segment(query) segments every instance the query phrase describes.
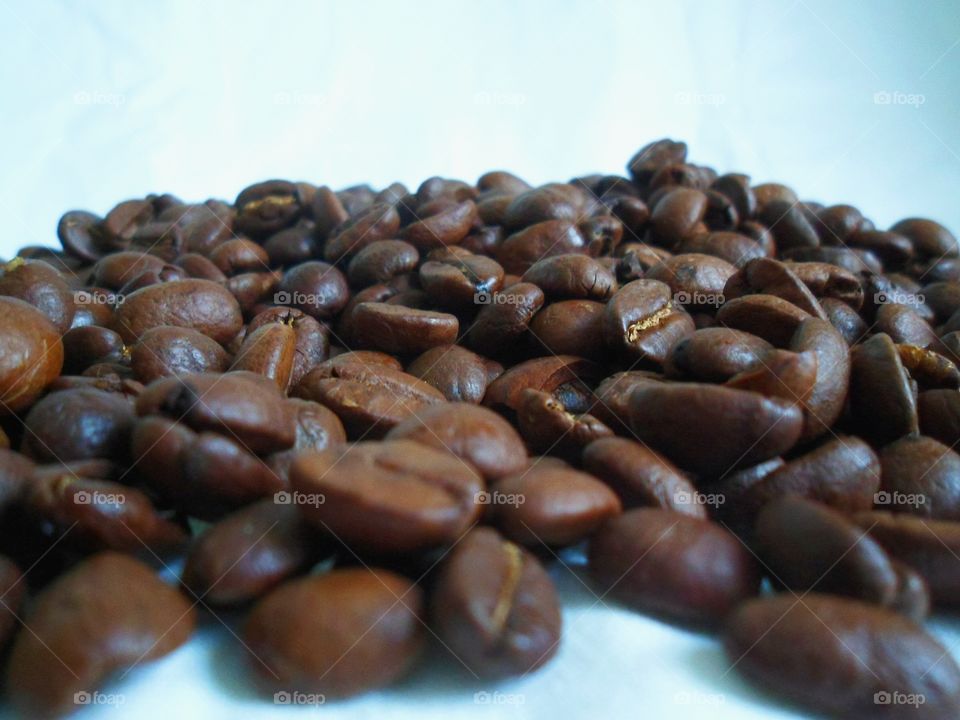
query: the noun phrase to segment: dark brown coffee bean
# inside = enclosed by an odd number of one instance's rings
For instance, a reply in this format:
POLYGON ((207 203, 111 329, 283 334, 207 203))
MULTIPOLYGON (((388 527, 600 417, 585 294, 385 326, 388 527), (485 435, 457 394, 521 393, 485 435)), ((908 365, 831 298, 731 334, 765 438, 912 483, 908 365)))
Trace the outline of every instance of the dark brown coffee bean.
POLYGON ((57 235, 65 251, 76 258, 88 262, 95 262, 102 254, 99 239, 101 217, 89 212, 80 210, 67 211, 59 220, 57 228, 57 235))
POLYGON ((275 299, 276 304, 292 306, 317 319, 326 319, 334 316, 345 306, 349 297, 349 290, 345 276, 335 266, 319 261, 310 261, 293 267, 284 274, 275 299))
POLYGON ((392 353, 403 354, 421 353, 434 347, 451 344, 456 341, 459 330, 459 323, 455 315, 381 303, 360 303, 353 312, 353 337, 360 346, 392 353))
POLYGON ((511 343, 526 333, 531 320, 544 303, 544 293, 535 285, 528 283, 517 283, 506 287, 500 292, 482 298, 488 301, 481 309, 467 335, 467 342, 476 351, 489 356, 504 355, 511 343))
POLYGON ((481 302, 500 290, 504 276, 503 268, 495 261, 486 257, 458 252, 453 249, 445 249, 432 252, 421 266, 419 272, 420 283, 427 295, 441 308, 460 308, 481 302))
POLYGON ((250 335, 266 324, 276 323, 286 325, 293 329, 295 337, 295 349, 289 386, 292 387, 298 384, 307 373, 326 359, 329 353, 329 331, 312 317, 295 308, 277 307, 265 310, 254 317, 247 326, 247 331, 250 335))
POLYGON ((311 222, 302 220, 297 225, 280 231, 270 236, 263 244, 263 249, 267 255, 270 267, 287 267, 308 261, 321 255, 320 245, 315 236, 317 227, 311 222))
POLYGON ((316 224, 315 229, 317 237, 321 240, 325 240, 332 230, 349 219, 349 214, 336 194, 326 186, 319 186, 315 191, 310 203, 311 215, 316 224))
POLYGON ((477 209, 475 203, 469 199, 442 208, 432 213, 424 212, 426 206, 422 205, 418 208, 418 219, 405 227, 401 234, 402 238, 422 251, 449 245, 456 245, 466 237, 477 220, 477 209))
POLYGON ((851 350, 850 410, 859 432, 880 443, 885 443, 918 431, 918 423, 916 399, 910 387, 908 374, 902 364, 897 348, 887 335, 878 333, 851 350))
POLYGON ((366 246, 351 259, 347 275, 351 284, 357 287, 364 287, 378 283, 386 282, 398 275, 413 271, 419 262, 419 254, 416 248, 408 243, 400 240, 378 240, 366 246))
POLYGON ((117 309, 111 326, 128 344, 136 341, 149 329, 165 325, 190 328, 201 332, 221 344, 229 342, 239 331, 242 325, 240 308, 233 296, 223 287, 207 280, 191 279, 153 285, 134 292, 117 309))
POLYGON ((811 594, 798 601, 791 594, 753 600, 740 606, 725 623, 724 642, 728 658, 751 681, 815 712, 839 718, 894 718, 898 717, 947 718, 960 713, 960 670, 943 647, 916 623, 894 612, 861 602, 837 597, 811 594), (912 704, 905 711, 903 703, 912 704), (899 700, 893 705, 894 693, 899 700))
POLYGON ((591 535, 607 521, 621 512, 620 501, 610 488, 592 476, 572 468, 559 460, 532 458, 528 468, 495 482, 481 500, 488 505, 493 522, 506 537, 520 544, 532 547, 572 545, 591 535))
POLYGON ((687 154, 687 143, 664 139, 649 144, 640 149, 630 160, 627 167, 635 182, 642 187, 648 184, 656 172, 663 167, 675 163, 685 163, 687 154))
POLYGON ((554 656, 559 646, 562 621, 557 593, 546 571, 532 554, 498 535, 492 528, 474 529, 456 546, 444 561, 430 599, 431 621, 444 645, 473 674, 487 678, 522 676, 539 668, 554 656))
POLYGON ((639 439, 667 456, 681 467, 695 472, 714 476, 722 474, 735 467, 750 465, 781 454, 792 448, 799 438, 803 423, 802 413, 795 404, 776 398, 766 398, 756 393, 709 385, 689 383, 650 383, 637 386, 631 397, 631 425, 639 439), (699 426, 712 428, 709 434, 691 434, 690 428, 699 426))
POLYGON ((295 437, 295 424, 284 403, 284 398, 270 379, 247 372, 232 372, 223 374, 210 373, 164 378, 151 383, 137 399, 136 408, 138 416, 162 414, 182 422, 198 432, 210 431, 223 434, 248 447, 251 452, 264 453, 285 449, 293 445, 295 437))
POLYGON ((62 338, 64 349, 64 373, 81 372, 94 363, 105 361, 120 361, 124 358, 125 347, 121 337, 115 332, 106 328, 94 325, 76 327, 66 332, 62 338))
POLYGON ((667 375, 673 377, 685 377, 706 382, 725 382, 737 374, 755 368, 774 352, 773 346, 761 338, 748 333, 724 327, 699 329, 682 340, 674 347, 664 366, 667 375))
POLYGON ((332 230, 324 248, 324 257, 329 262, 336 262, 357 253, 366 246, 378 240, 396 237, 400 224, 400 217, 395 207, 388 204, 376 204, 344 222, 332 230))
POLYGON ((526 466, 527 458, 523 442, 512 426, 499 415, 488 409, 463 403, 443 403, 424 408, 392 429, 387 435, 387 439, 408 439, 457 456, 476 468, 485 479, 491 482, 519 472, 526 466))
POLYGON ((960 372, 954 362, 938 352, 907 344, 897 344, 897 350, 904 367, 913 379, 922 387, 944 387, 957 388, 960 384, 960 372))
POLYGON ((784 584, 790 590, 808 592, 812 591, 842 595, 888 606, 894 602, 898 589, 898 575, 885 551, 860 528, 839 512, 801 497, 785 496, 766 505, 757 518, 756 539, 760 556, 776 582, 784 584))
POLYGON ((522 193, 516 196, 507 209, 503 222, 508 228, 516 230, 546 221, 577 221, 582 210, 582 198, 577 190, 571 186, 557 183, 551 183, 522 193))
POLYGON ((290 182, 282 180, 270 180, 246 187, 238 196, 235 203, 237 210, 235 226, 238 231, 259 238, 265 237, 293 224, 298 220, 303 210, 303 198, 297 186, 290 182))
POLYGON ((244 643, 251 651, 250 663, 264 685, 271 691, 315 694, 324 699, 344 697, 388 685, 407 673, 417 659, 424 644, 424 631, 421 620, 423 601, 421 589, 405 578, 383 570, 351 568, 301 579, 282 585, 260 601, 248 616, 243 632, 244 643))
POLYGON ((18 298, 37 308, 57 329, 60 334, 65 333, 71 326, 75 310, 74 294, 64 278, 58 271, 45 262, 37 260, 27 260, 17 258, 0 268, 0 295, 18 298))
POLYGON ((596 359, 601 359, 605 357, 603 326, 605 307, 602 303, 589 300, 567 300, 549 304, 537 313, 530 324, 529 329, 535 352, 545 351, 560 355, 566 354, 596 359))
POLYGON ((26 433, 21 448, 23 453, 41 462, 65 461, 92 458, 125 458, 135 416, 132 404, 120 395, 93 389, 77 389, 51 393, 36 403, 25 418, 26 433))
POLYGON ((719 177, 710 185, 711 189, 726 196, 734 206, 740 219, 746 220, 754 216, 757 208, 757 202, 756 197, 750 185, 748 176, 742 174, 730 173, 719 177))
POLYGON ((720 258, 709 255, 690 253, 675 255, 650 268, 644 276, 648 279, 661 281, 669 285, 676 303, 688 307, 709 310, 718 308, 724 301, 724 288, 729 278, 737 272, 736 268, 720 258))
POLYGON ((59 374, 63 364, 64 351, 59 332, 41 312, 25 302, 14 298, 0 297, 0 335, 3 339, 3 349, 0 353, 0 415, 6 415, 27 408, 59 374))
POLYGON ((809 401, 815 388, 817 380, 818 357, 811 351, 796 353, 780 350, 776 350, 752 368, 741 372, 724 382, 725 387, 755 392, 768 397, 780 398, 792 403, 804 403, 809 401))
POLYGON ((162 583, 147 566, 122 554, 103 552, 84 561, 47 588, 34 602, 25 620, 31 631, 19 634, 13 646, 6 674, 6 684, 11 702, 26 715, 34 717, 62 714, 75 708, 77 694, 91 693, 113 673, 166 655, 187 641, 194 629, 196 613, 192 605, 176 590, 162 583))
POLYGON ((226 370, 230 362, 229 356, 218 343, 197 330, 181 327, 161 326, 146 330, 130 351, 131 365, 138 380, 145 383, 149 383, 156 379, 171 375, 179 375, 208 372, 221 372, 226 370))
POLYGON ((495 258, 507 273, 522 275, 539 260, 549 257, 581 252, 586 252, 586 240, 576 225, 566 220, 547 220, 532 225, 509 236, 497 247, 495 258))
POLYGON ((923 348, 936 347, 938 342, 937 336, 925 320, 912 308, 906 305, 890 303, 881 305, 877 310, 875 318, 876 331, 888 334, 893 342, 913 345, 923 348))
POLYGON ((891 227, 890 231, 907 237, 911 241, 915 253, 920 257, 933 258, 954 258, 960 255, 960 248, 955 237, 943 226, 931 220, 919 218, 910 218, 900 221, 891 227))
POLYGON ((207 258, 201 255, 194 253, 187 253, 174 260, 175 264, 183 269, 191 278, 204 279, 216 282, 222 282, 226 281, 226 276, 207 258))
POLYGON ((245 272, 258 272, 269 269, 269 257, 263 247, 247 239, 241 238, 233 238, 219 245, 209 254, 209 258, 224 275, 230 276, 245 272))
MULTIPOLYGON (((769 228, 775 239, 777 248, 782 252, 797 248, 813 248, 818 246, 820 242, 817 232, 800 207, 793 201, 785 200, 763 201, 758 191, 758 208, 757 219, 769 228)), ((759 186, 754 189, 757 193, 759 186)))
POLYGON ((766 256, 764 249, 755 241, 748 236, 735 232, 727 232, 721 231, 704 234, 698 234, 684 239, 676 248, 676 253, 691 254, 704 254, 722 259, 736 267, 741 267, 753 259, 766 256))
POLYGON ((612 273, 603 267, 596 259, 584 255, 568 254, 549 257, 534 263, 523 275, 523 281, 538 286, 549 297, 556 299, 588 299, 600 301, 606 301, 616 289, 616 280, 612 273))
POLYGON ((613 374, 600 382, 593 393, 595 400, 594 404, 588 407, 589 411, 610 427, 619 435, 632 436, 632 431, 629 427, 629 417, 630 397, 634 388, 641 383, 661 381, 664 377, 649 371, 627 371, 613 374))
POLYGON ((604 317, 604 330, 607 346, 635 360, 643 360, 662 365, 675 345, 694 331, 693 321, 687 313, 673 303, 671 287, 656 280, 637 280, 623 286, 608 302, 604 317))
POLYGON ((820 300, 821 306, 829 321, 851 347, 864 338, 868 332, 868 326, 858 313, 846 303, 832 298, 824 298, 820 300))
POLYGON ((483 480, 472 467, 459 458, 410 440, 393 440, 385 442, 360 442, 347 447, 300 454, 290 466, 290 478, 293 490, 318 501, 301 505, 301 511, 312 524, 331 533, 350 548, 388 554, 412 552, 455 543, 477 520, 482 506, 476 503, 483 489, 483 480))
POLYGON ((267 593, 287 578, 304 570, 318 557, 321 544, 315 534, 301 517, 292 494, 280 492, 277 496, 251 505, 222 519, 199 536, 191 548, 184 568, 182 582, 192 594, 207 603, 217 605, 235 605, 251 601, 267 593))
POLYGON ((884 447, 880 452, 882 492, 878 494, 878 505, 891 505, 891 510, 944 520, 960 520, 960 456, 949 447, 931 438, 920 436, 906 436, 884 447))
POLYGON ((827 433, 843 411, 850 384, 851 370, 850 352, 842 336, 826 321, 813 317, 801 322, 788 346, 789 351, 800 354, 813 354, 816 358, 816 381, 810 396, 803 401, 804 419, 804 429, 801 440, 805 441, 827 433))
POLYGON ((607 523, 589 542, 589 568, 602 597, 610 596, 640 611, 683 623, 711 626, 717 625, 737 604, 758 593, 760 578, 755 559, 736 537, 714 523, 667 510, 643 508, 629 511, 607 523))
POLYGON ((919 421, 919 428, 922 433, 939 441, 950 447, 954 446, 960 438, 960 393, 952 389, 937 389, 920 392, 917 401, 919 421))
POLYGON ((510 368, 491 383, 483 401, 484 405, 497 409, 515 410, 519 407, 523 391, 528 388, 553 393, 562 386, 572 384, 588 393, 593 379, 599 377, 599 366, 588 360, 574 356, 563 355, 536 358, 522 362, 510 368))
POLYGON ((850 235, 861 228, 864 221, 863 215, 857 208, 844 204, 839 204, 823 208, 816 212, 813 224, 820 238, 821 242, 827 245, 845 245, 850 235))
POLYGON ((503 365, 476 354, 458 345, 444 345, 428 350, 411 362, 407 369, 410 374, 428 383, 441 392, 451 402, 466 402, 477 404, 481 402, 489 384, 503 372, 503 365))
POLYGON ((652 206, 651 223, 653 237, 657 243, 670 248, 695 234, 705 215, 708 203, 707 196, 700 190, 684 187, 677 187, 668 191, 657 203, 652 206))
POLYGON ((728 280, 722 292, 725 298, 733 299, 752 294, 760 294, 777 296, 816 317, 827 319, 817 300, 805 284, 792 270, 790 266, 770 258, 759 258, 750 261, 740 270, 728 280))
POLYGON ((527 388, 523 391, 516 414, 518 429, 526 442, 533 452, 546 455, 551 454, 575 461, 579 459, 582 449, 596 439, 613 435, 613 431, 602 422, 590 414, 575 414, 567 410, 562 402, 552 394, 527 388))
POLYGON ((625 508, 644 507, 656 507, 706 519, 707 512, 705 503, 700 502, 696 489, 677 467, 664 457, 642 444, 628 438, 599 438, 586 446, 582 455, 584 469, 610 486, 618 496, 625 508))
POLYGON ((296 334, 290 326, 282 323, 267 323, 246 336, 231 365, 232 370, 253 372, 273 380, 281 391, 286 392, 290 384, 296 347, 296 334))

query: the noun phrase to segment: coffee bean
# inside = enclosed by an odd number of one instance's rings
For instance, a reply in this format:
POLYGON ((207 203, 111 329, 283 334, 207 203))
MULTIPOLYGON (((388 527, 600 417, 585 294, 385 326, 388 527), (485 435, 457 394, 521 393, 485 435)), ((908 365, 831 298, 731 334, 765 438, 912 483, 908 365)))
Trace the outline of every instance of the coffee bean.
POLYGON ((535 351, 540 352, 544 350, 557 355, 574 355, 595 359, 603 359, 605 354, 603 328, 605 305, 591 300, 567 300, 549 304, 537 313, 530 324, 529 329, 535 351))
POLYGON ((574 469, 561 462, 533 458, 528 468, 500 480, 492 485, 487 497, 493 522, 507 538, 521 544, 532 547, 571 545, 586 538, 597 530, 609 519, 619 514, 621 510, 620 501, 610 488, 592 476, 574 469))
POLYGON ((656 280, 636 280, 620 288, 609 301, 605 311, 603 328, 607 346, 634 360, 643 360, 662 365, 676 344, 694 331, 694 324, 689 315, 674 304, 670 287, 666 284, 656 280))
POLYGON ((300 506, 308 521, 348 545, 377 553, 396 554, 452 544, 475 523, 481 508, 476 501, 483 488, 483 480, 472 467, 459 458, 416 442, 404 439, 381 442, 361 442, 347 447, 300 454, 290 466, 290 480, 294 490, 319 499, 315 504, 300 506))
POLYGON ((763 363, 774 351, 773 346, 761 338, 749 333, 724 327, 699 329, 677 343, 672 350, 665 364, 665 372, 671 377, 685 377, 706 382, 724 382, 737 374, 754 368, 763 363))
POLYGON ((347 275, 351 284, 357 287, 363 287, 387 281, 396 276, 414 270, 419 262, 419 254, 416 248, 409 243, 399 240, 378 240, 366 246, 350 260, 347 275))
POLYGON ((539 668, 554 656, 559 646, 562 621, 557 593, 546 571, 532 554, 500 536, 492 528, 482 527, 470 532, 451 552, 439 569, 439 575, 430 597, 431 624, 450 653, 471 673, 486 678, 522 676, 539 668))
POLYGON ((535 358, 515 365, 501 375, 491 383, 484 398, 484 405, 497 409, 514 410, 519 408, 524 390, 528 388, 553 393, 565 385, 573 384, 581 388, 588 387, 599 374, 599 366, 587 360, 574 356, 563 355, 535 358))
POLYGON ((489 384, 503 372, 503 366, 457 345, 443 345, 428 350, 411 362, 407 369, 410 374, 423 380, 442 392, 446 399, 452 402, 462 401, 477 404, 481 402, 489 384))
POLYGON ((741 467, 774 457, 789 450, 799 438, 803 422, 801 411, 795 404, 778 398, 767 398, 757 393, 703 384, 687 383, 647 383, 637 387, 631 395, 631 425, 639 439, 664 454, 683 468, 708 475, 720 475, 735 467, 741 467), (711 427, 711 432, 705 435, 690 433, 689 428, 697 426, 711 427))
POLYGON ((893 612, 854 600, 811 594, 799 602, 789 594, 754 600, 741 605, 724 624, 724 643, 729 660, 752 682, 812 711, 839 718, 900 717, 903 711, 884 700, 891 695, 924 699, 911 716, 930 718, 951 717, 960 712, 960 671, 943 647, 917 624, 893 612))
POLYGON ((237 230, 255 237, 265 237, 295 223, 303 209, 303 200, 299 190, 295 184, 282 180, 270 180, 247 187, 236 198, 237 215, 235 225, 237 230))
POLYGON ((345 697, 390 684, 408 672, 417 659, 424 644, 424 631, 421 621, 423 600, 421 590, 408 580, 383 569, 338 569, 326 575, 309 577, 283 584, 260 601, 248 616, 243 632, 243 640, 250 650, 250 665, 270 691, 317 694, 325 698, 345 697))
POLYGON ((0 334, 3 338, 3 349, 0 353, 0 415, 7 415, 27 408, 59 374, 63 364, 64 351, 60 336, 53 324, 38 310, 25 302, 14 298, 0 297, 0 334))
POLYGON ((527 460, 526 451, 520 437, 511 425, 500 416, 488 409, 464 403, 444 403, 430 406, 401 422, 387 434, 387 439, 408 439, 457 456, 476 468, 485 479, 491 482, 519 472, 525 467, 527 460))
POLYGON ((633 608, 674 621, 696 625, 715 626, 735 607, 758 592, 760 578, 755 558, 738 539, 717 524, 667 510, 643 508, 629 511, 607 523, 589 542, 589 570, 602 597, 610 596, 633 608))
POLYGON ((58 333, 63 334, 71 327, 75 311, 74 294, 64 277, 55 269, 45 262, 37 260, 25 260, 18 258, 0 268, 0 295, 18 298, 38 308, 57 329, 58 333))
POLYGON ((538 261, 546 257, 586 252, 586 240, 577 226, 567 220, 557 219, 545 221, 530 225, 506 238, 497 248, 495 258, 507 273, 522 275, 538 261))
POLYGON ((943 520, 960 520, 960 456, 949 447, 931 438, 920 436, 906 436, 884 447, 880 453, 882 488, 881 499, 892 505, 892 510, 943 520))
POLYGON ((66 713, 75 708, 77 693, 91 693, 113 673, 164 656, 186 642, 194 628, 196 613, 192 605, 176 590, 159 581, 150 568, 129 557, 111 552, 104 552, 91 557, 60 578, 37 597, 25 619, 31 631, 19 633, 14 643, 6 673, 6 684, 11 702, 26 715, 35 717, 66 713))
POLYGON ((296 348, 296 334, 290 326, 282 323, 267 323, 246 336, 232 363, 231 370, 253 372, 273 380, 281 391, 286 391, 290 385, 296 348))
POLYGON ((554 299, 588 299, 600 301, 606 301, 616 289, 616 278, 595 259, 584 255, 568 254, 548 257, 533 264, 523 275, 523 281, 537 286, 548 296, 554 299))
POLYGON ((853 348, 851 352, 850 403, 851 415, 856 422, 858 430, 870 438, 882 443, 891 441, 908 434, 917 432, 918 426, 916 399, 909 385, 909 375, 903 367, 898 351, 889 336, 879 333, 853 348))
POLYGON ((775 582, 784 584, 790 590, 807 592, 812 591, 842 595, 882 605, 892 606, 898 592, 898 575, 885 551, 860 528, 838 512, 826 506, 795 496, 785 496, 766 505, 757 518, 756 537, 760 555, 775 582))
POLYGON ((324 248, 324 257, 329 262, 336 262, 356 253, 376 241, 396 237, 400 224, 400 216, 393 205, 383 204, 376 204, 348 219, 332 230, 324 248))
POLYGON ((489 356, 503 355, 511 343, 526 332, 531 320, 544 303, 544 293, 535 285, 528 283, 517 283, 507 286, 502 292, 486 295, 482 298, 485 302, 468 332, 467 342, 476 351, 489 356))
POLYGON ((135 375, 141 382, 148 383, 161 377, 208 372, 221 372, 226 370, 230 362, 229 356, 221 345, 198 330, 183 327, 159 326, 147 330, 140 336, 139 341, 129 350, 131 363, 135 375))
POLYGON ((890 231, 907 237, 911 241, 914 251, 918 256, 931 258, 956 257, 960 254, 960 248, 955 237, 943 226, 931 220, 919 218, 910 218, 900 221, 891 227, 890 231))
POLYGON ((191 547, 183 573, 182 583, 189 591, 206 603, 218 605, 233 605, 248 602, 264 595, 289 577, 305 569, 311 561, 318 557, 322 544, 300 516, 297 506, 282 501, 293 498, 289 494, 255 503, 224 518, 206 530, 191 547))

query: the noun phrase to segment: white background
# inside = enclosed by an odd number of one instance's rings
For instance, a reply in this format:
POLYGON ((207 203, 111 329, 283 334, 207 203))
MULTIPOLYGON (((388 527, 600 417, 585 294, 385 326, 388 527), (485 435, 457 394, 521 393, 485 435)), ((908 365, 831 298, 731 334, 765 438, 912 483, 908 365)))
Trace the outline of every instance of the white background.
MULTIPOLYGON (((272 176, 339 186, 368 181, 378 187, 398 179, 413 187, 432 174, 473 180, 487 169, 507 168, 536 183, 592 172, 619 173, 638 146, 663 135, 688 140, 693 161, 750 173, 756 182, 781 179, 807 199, 855 204, 882 227, 908 215, 926 215, 960 231, 960 8, 956 0, 910 2, 854 1, 524 2, 53 2, 0 0, 0 217, 0 257, 10 257, 24 244, 56 244, 56 219, 69 207, 105 212, 120 199, 168 190, 188 200, 217 196, 232 199, 246 184, 272 176)), ((753 693, 734 676, 714 642, 596 602, 572 574, 559 570, 568 630, 559 659, 536 676, 487 689, 521 695, 494 707, 474 704, 475 687, 436 661, 394 690, 321 710, 324 717, 439 718, 717 717, 733 719, 800 717, 753 693)), ((252 697, 235 662, 242 648, 214 619, 197 642, 154 666, 138 670, 109 691, 124 694, 123 715, 221 718, 311 715, 314 710, 277 708, 252 697)), ((119 717, 114 708, 97 708, 86 716, 119 717)))

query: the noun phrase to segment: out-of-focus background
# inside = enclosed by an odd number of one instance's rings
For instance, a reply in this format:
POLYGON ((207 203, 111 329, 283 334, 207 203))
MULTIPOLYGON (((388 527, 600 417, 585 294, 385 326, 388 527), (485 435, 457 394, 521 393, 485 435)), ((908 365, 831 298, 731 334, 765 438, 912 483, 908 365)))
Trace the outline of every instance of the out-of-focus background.
POLYGON ((7 256, 26 243, 54 243, 58 214, 73 206, 103 213, 120 199, 164 190, 192 200, 215 196, 232 199, 245 184, 273 176, 342 186, 363 181, 381 186, 398 179, 413 186, 433 174, 473 180, 488 168, 505 167, 536 183, 592 172, 619 173, 634 150, 649 140, 665 135, 689 141, 693 161, 750 173, 755 181, 782 180, 808 199, 853 203, 882 226, 912 214, 927 215, 960 231, 960 5, 954 0, 697 0, 665 2, 488 1, 348 2, 69 2, 0 0, 0 94, 2 105, 0 211, 7 220, 0 253, 7 256))
MULTIPOLYGON (((793 185, 804 199, 855 204, 881 227, 909 215, 929 216, 960 232, 960 5, 954 0, 697 0, 665 2, 510 1, 460 2, 172 2, 0 0, 0 214, 4 219, 0 257, 10 258, 22 244, 56 244, 56 219, 69 208, 106 212, 118 200, 166 190, 189 200, 235 196, 246 184, 273 176, 337 187, 361 182, 382 186, 399 179, 413 188, 432 174, 472 180, 492 168, 510 169, 535 184, 591 172, 620 173, 636 148, 663 135, 688 141, 693 161, 793 185)), ((106 689, 106 700, 81 709, 83 717, 288 717, 320 714, 330 718, 678 718, 707 716, 740 720, 804 717, 745 686, 710 637, 680 631, 605 603, 562 566, 557 577, 565 602, 566 636, 557 662, 527 679, 494 685, 466 682, 442 662, 433 662, 397 688, 336 706, 285 708, 254 696, 241 666, 241 643, 216 618, 188 647, 106 689)), ((936 632, 952 646, 960 640, 954 621, 938 620, 936 632)))

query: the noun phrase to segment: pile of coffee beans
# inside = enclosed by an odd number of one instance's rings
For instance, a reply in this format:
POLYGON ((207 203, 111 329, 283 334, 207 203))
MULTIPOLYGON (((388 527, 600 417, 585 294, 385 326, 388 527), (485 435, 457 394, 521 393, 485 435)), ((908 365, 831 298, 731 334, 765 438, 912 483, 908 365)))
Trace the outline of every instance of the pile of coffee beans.
POLYGON ((930 219, 910 218, 880 230, 854 206, 801 201, 792 188, 690 163, 684 142, 660 140, 639 150, 622 176, 594 175, 534 187, 506 171, 487 172, 475 184, 433 176, 412 191, 398 182, 382 190, 271 180, 244 189, 235 200, 188 203, 167 194, 123 201, 102 217, 82 210, 65 213, 56 229, 63 250, 27 246, 0 271, 0 623, 6 695, 26 716, 66 714, 108 681, 187 642, 197 622, 227 610, 244 618, 236 645, 267 701, 297 693, 329 701, 385 686, 410 672, 430 646, 475 679, 523 676, 550 661, 561 642, 562 612, 550 572, 584 572, 597 596, 721 638, 735 671, 786 700, 837 718, 960 718, 960 668, 921 623, 960 601, 960 282, 960 246, 948 230, 930 219), (164 572, 186 558, 176 583, 164 572))

